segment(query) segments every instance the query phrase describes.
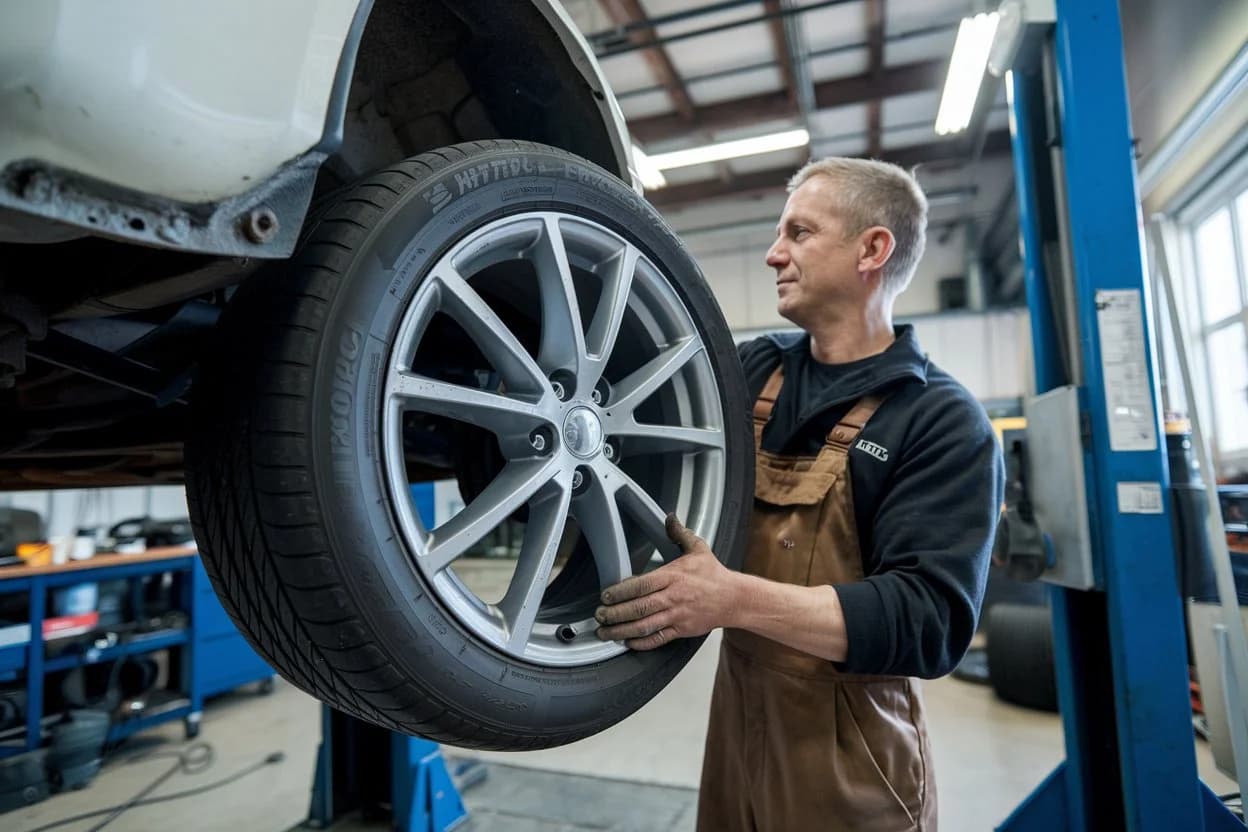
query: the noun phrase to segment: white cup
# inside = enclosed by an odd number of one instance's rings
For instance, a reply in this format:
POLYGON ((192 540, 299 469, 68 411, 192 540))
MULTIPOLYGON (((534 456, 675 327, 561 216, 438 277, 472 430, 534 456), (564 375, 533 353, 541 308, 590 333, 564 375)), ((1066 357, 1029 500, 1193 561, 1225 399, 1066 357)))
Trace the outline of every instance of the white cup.
POLYGON ((74 539, 68 536, 51 537, 48 542, 51 546, 52 552, 52 563, 57 565, 64 564, 68 562, 74 539))
POLYGON ((90 558, 94 555, 96 547, 94 537, 87 535, 80 535, 73 538, 72 546, 70 551, 69 558, 76 560, 85 560, 90 558))

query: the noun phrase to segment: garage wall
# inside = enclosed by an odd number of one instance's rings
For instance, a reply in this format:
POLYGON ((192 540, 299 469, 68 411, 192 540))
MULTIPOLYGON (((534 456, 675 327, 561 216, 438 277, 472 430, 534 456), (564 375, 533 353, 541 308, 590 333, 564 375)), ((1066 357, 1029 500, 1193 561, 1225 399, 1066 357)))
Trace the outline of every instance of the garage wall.
MULTIPOLYGON (((952 375, 982 402, 998 405, 1014 404, 1013 400, 1031 393, 1034 387, 1033 380, 1029 314, 1025 308, 978 312, 959 312, 914 316, 898 315, 894 322, 911 324, 924 351, 934 363, 952 375)), ((794 331, 792 325, 735 330, 734 334, 739 342, 777 331, 794 331)))
POLYGON ((148 515, 160 520, 184 518, 188 516, 185 491, 181 486, 162 486, 153 488, 133 487, 102 489, 85 489, 0 493, 0 506, 25 509, 38 512, 44 519, 48 537, 73 535, 79 527, 110 526, 121 520, 148 515))
MULTIPOLYGON (((686 241, 713 290, 729 324, 734 330, 789 325, 776 311, 775 274, 764 262, 764 256, 774 237, 774 232, 765 227, 739 231, 729 226, 722 232, 686 237, 686 241)), ((966 267, 965 232, 958 227, 943 242, 934 234, 929 241, 927 251, 910 286, 898 299, 896 309, 897 315, 922 315, 939 311, 938 286, 941 278, 963 274, 966 267)))

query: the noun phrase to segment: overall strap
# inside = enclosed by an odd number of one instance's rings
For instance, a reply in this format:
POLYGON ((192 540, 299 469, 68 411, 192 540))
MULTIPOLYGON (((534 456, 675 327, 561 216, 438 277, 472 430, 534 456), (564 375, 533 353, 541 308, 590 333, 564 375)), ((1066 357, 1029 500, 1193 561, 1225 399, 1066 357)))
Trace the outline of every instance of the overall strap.
MULTIPOLYGON (((870 394, 859 400, 845 415, 828 434, 825 445, 846 454, 862 430, 884 401, 886 395, 870 394)), ((753 419, 756 448, 761 448, 763 430, 771 416, 784 380, 783 365, 773 371, 753 407, 753 419)))
POLYGON ((846 454, 869 420, 883 403, 885 396, 877 394, 870 394, 860 399, 829 433, 826 440, 826 445, 842 453, 846 454))
POLYGON ((760 448, 763 430, 771 416, 784 380, 783 365, 778 365, 769 378, 754 405, 753 412, 753 418, 756 448, 760 448))

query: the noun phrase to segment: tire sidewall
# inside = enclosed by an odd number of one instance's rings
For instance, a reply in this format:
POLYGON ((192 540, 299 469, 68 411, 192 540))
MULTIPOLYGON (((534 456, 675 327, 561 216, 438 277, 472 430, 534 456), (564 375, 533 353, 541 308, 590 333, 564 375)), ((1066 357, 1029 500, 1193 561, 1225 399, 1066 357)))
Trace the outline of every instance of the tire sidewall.
POLYGON ((500 652, 471 633, 440 601, 414 563, 392 509, 385 461, 381 459, 382 399, 392 343, 409 302, 435 262, 466 235, 502 216, 532 211, 552 211, 582 216, 606 226, 639 247, 662 272, 691 313, 718 379, 725 424, 742 428, 726 438, 725 496, 714 548, 738 569, 748 497, 752 494, 752 458, 744 386, 726 323, 692 259, 649 205, 606 171, 558 152, 492 149, 446 167, 402 192, 359 248, 330 309, 315 370, 312 397, 312 465, 322 514, 349 594, 380 645, 404 677, 420 679, 433 696, 509 730, 524 725, 539 733, 582 732, 623 718, 654 696, 684 665, 703 640, 684 638, 658 651, 626 653, 606 661, 580 667, 554 668, 529 663, 500 652))

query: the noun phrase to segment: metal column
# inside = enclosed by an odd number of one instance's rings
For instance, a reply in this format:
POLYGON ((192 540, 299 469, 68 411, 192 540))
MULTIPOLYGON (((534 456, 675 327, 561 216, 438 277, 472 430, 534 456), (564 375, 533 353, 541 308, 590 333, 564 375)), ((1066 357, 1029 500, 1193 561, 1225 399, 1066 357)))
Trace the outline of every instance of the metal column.
POLYGON ((1187 653, 1167 503, 1168 475, 1159 412, 1156 368, 1143 264, 1138 199, 1117 0, 1058 0, 1049 86, 1042 76, 1017 74, 1011 80, 1013 137, 1038 393, 1066 383, 1078 385, 1083 427, 1085 457, 1095 586, 1087 591, 1054 587, 1053 605, 1056 670, 1068 757, 1000 828, 1004 830, 1108 830, 1244 829, 1198 780, 1187 686, 1187 653), (1062 241, 1070 254, 1070 318, 1052 301, 1063 272, 1062 241))

